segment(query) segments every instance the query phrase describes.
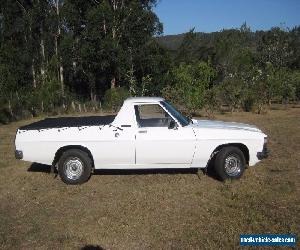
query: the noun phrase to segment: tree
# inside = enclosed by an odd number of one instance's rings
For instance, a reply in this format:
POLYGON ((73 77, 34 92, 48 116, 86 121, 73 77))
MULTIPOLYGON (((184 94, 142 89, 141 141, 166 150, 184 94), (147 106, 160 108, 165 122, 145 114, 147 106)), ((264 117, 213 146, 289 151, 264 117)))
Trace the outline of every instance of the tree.
POLYGON ((161 32, 161 25, 152 8, 156 1, 121 1, 115 0, 90 3, 70 0, 65 2, 63 9, 66 23, 66 26, 70 28, 74 42, 62 43, 66 45, 72 46, 76 49, 63 48, 69 52, 71 56, 76 54, 76 59, 68 61, 75 61, 77 72, 81 72, 86 77, 91 99, 95 99, 95 93, 104 92, 108 87, 112 88, 126 85, 126 75, 130 69, 134 71, 136 79, 141 80, 143 76, 148 75, 142 67, 145 65, 140 63, 140 58, 146 59, 152 56, 144 52, 148 50, 151 43, 152 36, 161 32))
POLYGON ((176 61, 177 62, 179 63, 184 62, 188 63, 189 62, 196 59, 195 56, 195 52, 197 49, 198 44, 197 39, 196 33, 194 32, 195 28, 193 28, 186 33, 185 33, 181 44, 180 45, 177 52, 176 61))
POLYGON ((229 108, 231 112, 233 112, 241 107, 243 99, 244 93, 244 87, 241 83, 240 79, 239 79, 235 77, 231 77, 233 78, 228 78, 222 82, 219 86, 220 90, 220 98, 224 104, 228 105, 229 108))
POLYGON ((290 47, 291 41, 288 32, 277 27, 278 28, 273 28, 269 31, 263 34, 258 44, 258 49, 260 61, 261 64, 267 63, 271 63, 275 68, 282 67, 287 65, 292 54, 291 45, 290 47))
MULTIPOLYGON (((174 81, 174 87, 180 95, 184 105, 193 113, 202 108, 204 104, 204 97, 206 92, 209 88, 216 76, 216 72, 209 63, 202 62, 198 62, 194 64, 190 64, 182 63, 177 67, 173 69, 172 74, 174 81)), ((164 91, 168 90, 168 88, 164 91)))

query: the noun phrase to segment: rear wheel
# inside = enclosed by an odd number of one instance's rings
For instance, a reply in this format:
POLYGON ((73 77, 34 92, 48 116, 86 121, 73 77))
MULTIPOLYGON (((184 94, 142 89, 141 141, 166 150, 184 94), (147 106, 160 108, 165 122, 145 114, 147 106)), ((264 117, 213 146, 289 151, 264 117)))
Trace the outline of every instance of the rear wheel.
POLYGON ((228 146, 220 150, 216 157, 215 164, 215 170, 218 176, 221 180, 232 179, 238 179, 242 176, 245 169, 246 163, 245 158, 243 153, 240 149, 236 147, 228 146))
POLYGON ((58 172, 62 181, 66 183, 67 184, 75 185, 76 184, 81 184, 87 181, 89 178, 91 174, 92 166, 92 162, 90 158, 86 152, 76 149, 71 149, 66 151, 65 151, 60 158, 58 162, 58 172))

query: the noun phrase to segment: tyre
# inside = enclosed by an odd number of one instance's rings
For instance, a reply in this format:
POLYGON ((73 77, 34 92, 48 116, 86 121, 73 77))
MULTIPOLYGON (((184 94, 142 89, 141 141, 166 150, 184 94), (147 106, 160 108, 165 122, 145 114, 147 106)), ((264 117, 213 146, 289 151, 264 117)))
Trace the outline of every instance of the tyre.
POLYGON ((243 153, 239 148, 231 146, 229 146, 221 149, 216 156, 214 168, 216 173, 221 180, 232 179, 238 179, 242 176, 246 166, 246 161, 243 153))
POLYGON ((65 151, 60 158, 58 162, 58 172, 60 177, 64 183, 73 185, 77 184, 81 184, 87 181, 89 178, 91 174, 92 168, 92 162, 90 158, 86 152, 76 149, 72 149, 65 151))

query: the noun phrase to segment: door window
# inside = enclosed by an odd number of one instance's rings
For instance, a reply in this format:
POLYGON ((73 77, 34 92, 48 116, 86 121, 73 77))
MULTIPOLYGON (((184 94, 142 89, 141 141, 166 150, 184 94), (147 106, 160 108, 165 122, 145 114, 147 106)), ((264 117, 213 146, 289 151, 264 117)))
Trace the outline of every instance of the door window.
POLYGON ((135 105, 135 111, 137 122, 140 128, 141 127, 168 127, 170 123, 173 119, 170 116, 160 105, 156 104, 147 104, 143 105, 135 105))

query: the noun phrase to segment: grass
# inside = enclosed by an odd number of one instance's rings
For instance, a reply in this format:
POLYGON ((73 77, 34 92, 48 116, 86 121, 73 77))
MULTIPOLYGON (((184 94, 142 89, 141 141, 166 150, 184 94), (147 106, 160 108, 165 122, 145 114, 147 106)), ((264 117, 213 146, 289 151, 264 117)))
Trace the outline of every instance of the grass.
POLYGON ((250 113, 238 113, 231 115, 217 115, 217 119, 255 124, 268 134, 270 138, 269 147, 272 152, 270 158, 247 170, 241 180, 235 181, 220 182, 209 176, 204 175, 199 178, 192 170, 164 171, 98 171, 86 184, 79 186, 67 186, 59 179, 48 173, 48 167, 15 160, 13 155, 14 147, 13 142, 16 129, 20 126, 35 121, 28 120, 0 126, 0 249, 80 249, 90 245, 98 249, 239 249, 239 234, 260 234, 265 233, 284 234, 293 233, 300 237, 300 190, 299 186, 300 174, 300 108, 293 108, 285 110, 273 110, 264 115, 258 115, 250 113))

